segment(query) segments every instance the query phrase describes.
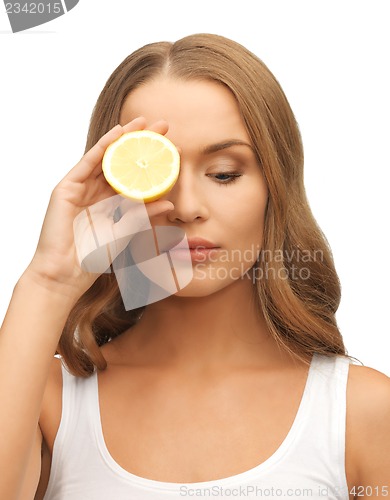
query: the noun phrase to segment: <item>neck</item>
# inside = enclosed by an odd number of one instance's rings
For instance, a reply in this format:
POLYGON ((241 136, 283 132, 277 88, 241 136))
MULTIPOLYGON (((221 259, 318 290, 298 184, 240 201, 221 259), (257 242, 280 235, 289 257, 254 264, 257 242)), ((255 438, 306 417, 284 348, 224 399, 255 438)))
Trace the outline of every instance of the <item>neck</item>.
POLYGON ((147 306, 139 323, 132 329, 128 338, 131 345, 131 351, 135 353, 139 362, 150 363, 178 368, 187 372, 239 367, 262 366, 279 352, 274 341, 270 335, 263 316, 260 310, 253 285, 249 280, 238 280, 230 285, 210 295, 202 297, 184 297, 172 296, 162 301, 147 306))

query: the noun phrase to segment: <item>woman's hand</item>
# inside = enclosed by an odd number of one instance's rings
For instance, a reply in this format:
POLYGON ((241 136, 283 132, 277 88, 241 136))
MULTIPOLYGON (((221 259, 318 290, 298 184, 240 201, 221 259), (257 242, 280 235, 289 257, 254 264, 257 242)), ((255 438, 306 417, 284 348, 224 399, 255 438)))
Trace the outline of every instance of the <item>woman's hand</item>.
MULTIPOLYGON (((60 182, 55 188, 52 193, 35 254, 26 271, 32 276, 48 287, 66 289, 78 298, 91 286, 98 276, 97 272, 105 272, 102 270, 89 272, 79 264, 74 239, 73 225, 76 218, 83 211, 89 207, 116 194, 104 178, 102 171, 102 159, 107 147, 124 133, 143 129, 147 126, 144 118, 140 117, 124 126, 118 125, 105 134, 82 158, 79 162, 60 182)), ((147 204, 147 212, 150 217, 160 214, 173 208, 173 204, 165 200, 158 200, 147 204)), ((161 121, 153 124, 149 129, 164 135, 169 128, 166 122, 161 121)))

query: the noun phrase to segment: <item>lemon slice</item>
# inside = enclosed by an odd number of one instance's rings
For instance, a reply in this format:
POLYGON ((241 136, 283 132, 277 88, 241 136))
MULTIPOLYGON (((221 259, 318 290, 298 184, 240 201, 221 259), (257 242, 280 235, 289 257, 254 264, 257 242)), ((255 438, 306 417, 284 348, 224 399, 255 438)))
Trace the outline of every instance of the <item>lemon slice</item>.
POLYGON ((108 146, 103 157, 102 164, 103 173, 107 181, 116 192, 130 199, 148 202, 154 201, 168 192, 173 186, 178 178, 180 167, 180 156, 174 144, 164 136, 149 130, 141 130, 123 134, 121 137, 108 146))

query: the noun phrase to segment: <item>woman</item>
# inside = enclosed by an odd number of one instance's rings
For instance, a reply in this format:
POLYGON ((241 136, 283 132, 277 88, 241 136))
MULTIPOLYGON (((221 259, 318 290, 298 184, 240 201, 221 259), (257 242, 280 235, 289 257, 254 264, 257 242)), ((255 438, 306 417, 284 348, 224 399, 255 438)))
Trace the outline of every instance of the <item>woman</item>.
POLYGON ((297 124, 280 86, 264 64, 239 44, 215 35, 193 35, 176 42, 146 45, 128 57, 111 75, 94 108, 84 157, 54 189, 35 255, 16 286, 0 337, 0 376, 2 446, 0 464, 7 473, 1 480, 0 498, 17 499, 42 498, 46 500, 176 498, 180 496, 290 497, 301 496, 340 498, 387 496, 390 471, 390 385, 388 377, 372 369, 350 364, 335 318, 341 291, 329 248, 308 207, 303 184, 303 153, 297 124), (181 174, 171 192, 146 207, 152 225, 179 228, 188 236, 194 276, 189 284, 174 295, 135 310, 126 311, 114 274, 95 275, 84 271, 77 262, 72 221, 86 208, 114 195, 101 173, 101 160, 106 147, 124 132, 147 128, 168 136, 181 152, 181 174), (52 356, 58 351, 64 362, 52 356))

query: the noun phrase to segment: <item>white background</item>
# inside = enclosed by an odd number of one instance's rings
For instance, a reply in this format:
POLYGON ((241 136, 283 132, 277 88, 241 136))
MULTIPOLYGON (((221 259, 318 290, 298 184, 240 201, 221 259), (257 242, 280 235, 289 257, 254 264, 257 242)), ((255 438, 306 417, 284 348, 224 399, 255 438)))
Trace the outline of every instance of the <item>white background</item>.
POLYGON ((389 192, 390 38, 386 1, 292 1, 206 0, 188 1, 80 0, 79 4, 67 14, 49 23, 19 34, 12 34, 2 2, 0 6, 0 190, 1 236, 0 319, 4 316, 14 284, 32 257, 51 190, 82 155, 90 116, 95 102, 108 76, 129 53, 145 43, 162 40, 172 41, 194 32, 212 32, 232 38, 246 46, 264 60, 284 88, 301 128, 306 154, 305 179, 308 196, 314 214, 331 245, 342 286, 342 300, 337 317, 349 353, 367 365, 390 375, 389 345, 389 219, 388 196, 389 192))

